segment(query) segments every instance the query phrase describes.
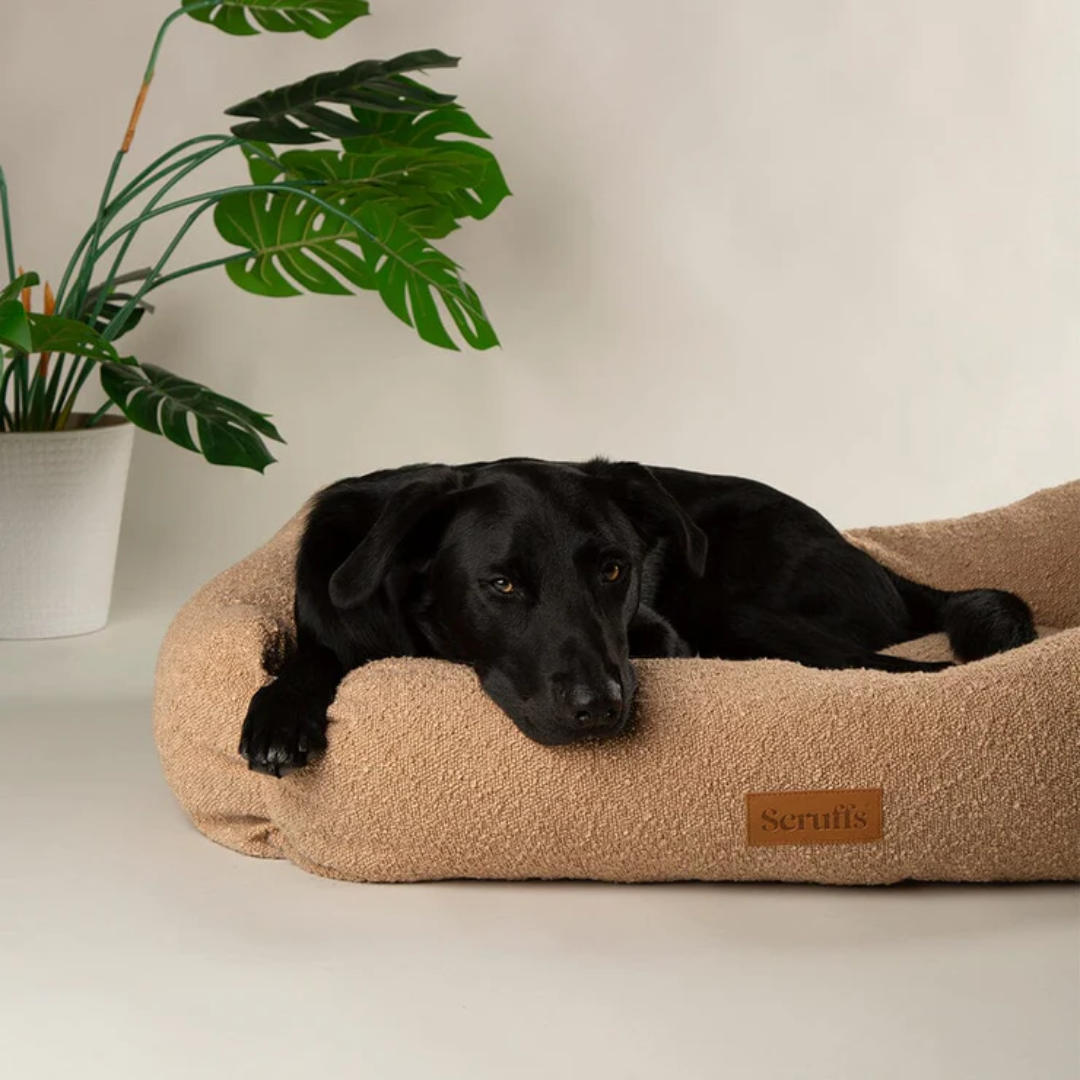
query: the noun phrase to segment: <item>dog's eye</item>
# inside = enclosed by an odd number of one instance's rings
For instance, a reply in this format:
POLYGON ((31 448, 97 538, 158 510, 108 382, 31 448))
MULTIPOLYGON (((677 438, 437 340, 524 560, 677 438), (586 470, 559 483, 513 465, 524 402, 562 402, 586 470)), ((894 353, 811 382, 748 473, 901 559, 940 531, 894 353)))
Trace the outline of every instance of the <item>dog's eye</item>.
POLYGON ((615 561, 609 561, 604 564, 601 569, 601 576, 605 582, 612 583, 620 579, 623 572, 623 568, 621 564, 615 561))
POLYGON ((507 595, 513 593, 515 589, 514 583, 506 578, 500 577, 491 580, 489 583, 491 587, 501 594, 507 595))

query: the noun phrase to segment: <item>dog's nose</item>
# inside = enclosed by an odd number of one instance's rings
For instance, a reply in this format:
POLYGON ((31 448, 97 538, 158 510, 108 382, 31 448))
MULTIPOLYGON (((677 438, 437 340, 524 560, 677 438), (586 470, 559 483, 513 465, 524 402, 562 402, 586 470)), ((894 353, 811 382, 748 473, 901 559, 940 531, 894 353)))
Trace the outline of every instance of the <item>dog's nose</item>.
POLYGON ((623 705, 623 697, 621 687, 612 678, 597 686, 584 684, 573 687, 569 695, 569 711, 576 726, 584 730, 600 729, 612 726, 621 716, 623 705))

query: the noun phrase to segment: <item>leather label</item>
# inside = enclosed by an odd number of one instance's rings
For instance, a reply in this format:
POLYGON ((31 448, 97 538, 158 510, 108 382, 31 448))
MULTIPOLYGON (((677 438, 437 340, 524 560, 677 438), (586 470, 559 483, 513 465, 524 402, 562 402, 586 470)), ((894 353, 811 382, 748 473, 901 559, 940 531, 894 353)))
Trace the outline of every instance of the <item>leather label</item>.
POLYGON ((750 846, 807 845, 872 842, 882 839, 882 788, 867 789, 758 793, 746 794, 747 824, 747 839, 750 846))

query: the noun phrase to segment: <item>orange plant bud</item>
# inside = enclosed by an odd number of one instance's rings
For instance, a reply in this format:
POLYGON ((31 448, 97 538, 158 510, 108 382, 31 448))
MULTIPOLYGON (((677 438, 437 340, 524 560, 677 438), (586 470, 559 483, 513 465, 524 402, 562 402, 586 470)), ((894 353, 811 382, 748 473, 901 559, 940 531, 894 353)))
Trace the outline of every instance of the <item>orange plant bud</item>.
MULTIPOLYGON (((25 287, 21 292, 21 301, 24 308, 29 313, 31 309, 31 299, 32 289, 29 287, 25 287)), ((22 276, 24 274, 24 270, 22 266, 17 267, 18 276, 22 276)))
MULTIPOLYGON (((44 313, 47 317, 55 313, 55 297, 50 283, 47 280, 44 286, 44 296, 43 305, 44 313)), ((47 377, 49 360, 51 354, 48 352, 42 352, 38 364, 38 376, 43 379, 47 377)))

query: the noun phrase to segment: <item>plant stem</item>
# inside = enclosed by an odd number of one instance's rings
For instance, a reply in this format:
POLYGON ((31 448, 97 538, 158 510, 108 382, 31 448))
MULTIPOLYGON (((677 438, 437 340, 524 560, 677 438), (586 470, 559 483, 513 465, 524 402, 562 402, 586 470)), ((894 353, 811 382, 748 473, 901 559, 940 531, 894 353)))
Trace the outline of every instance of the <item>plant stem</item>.
POLYGON ((25 418, 24 414, 27 402, 28 391, 27 378, 27 358, 25 353, 15 354, 11 366, 10 373, 14 387, 14 408, 13 412, 15 429, 21 430, 25 418))
MULTIPOLYGON (((156 176, 153 175, 160 166, 171 157, 200 142, 223 140, 232 137, 216 135, 196 137, 179 144, 161 156, 116 195, 107 208, 106 225, 114 219, 126 205, 154 183, 161 179, 171 171, 191 161, 193 156, 175 162, 156 176)), ((92 225, 85 233, 69 261, 57 291, 57 311, 61 310, 67 291, 68 283, 95 231, 92 225)), ((68 317, 77 317, 79 313, 67 311, 68 317)))
POLYGON ((164 163, 190 147, 205 142, 222 142, 241 141, 230 135, 216 134, 195 137, 178 144, 157 159, 133 178, 124 188, 119 191, 109 207, 110 212, 114 212, 129 202, 149 186, 161 179, 170 172, 181 167, 199 156, 202 152, 194 154, 172 163, 155 175, 164 163))
POLYGON ((172 23, 179 18, 192 12, 210 9, 219 5, 220 0, 201 0, 175 10, 165 19, 156 37, 144 78, 144 83, 150 82, 155 72, 157 60, 166 34, 172 23))
POLYGON ((0 378, 0 405, 4 410, 8 418, 9 430, 18 430, 13 411, 15 407, 14 400, 10 411, 6 405, 8 387, 12 382, 15 370, 15 357, 13 356, 0 378))
POLYGON ((54 429, 59 429, 60 421, 66 410, 70 412, 69 403, 69 397, 72 385, 79 372, 80 365, 77 359, 73 357, 72 366, 66 377, 63 385, 55 402, 52 421, 54 429))
POLYGON ((28 390, 25 423, 29 430, 42 430, 44 426, 44 401, 45 381, 36 371, 30 379, 28 390))
POLYGON ((186 8, 181 7, 166 17, 157 34, 122 144, 114 159, 102 194, 82 270, 77 279, 74 309, 76 313, 82 309, 93 268, 97 261, 98 245, 105 223, 105 217, 113 185, 120 167, 131 146, 144 103, 155 72, 158 57, 166 34, 172 23, 192 10, 203 10, 216 6, 217 0, 201 0, 186 8))
MULTIPOLYGON (((132 282, 145 280, 151 271, 150 266, 136 270, 127 272, 113 277, 108 284, 112 288, 118 285, 132 282)), ((90 290, 89 295, 97 295, 107 286, 104 282, 90 290)))
POLYGON ((215 205, 216 199, 205 202, 190 214, 167 247, 142 286, 113 318, 102 333, 106 340, 111 340, 110 335, 123 326, 134 309, 153 284, 154 280, 180 243, 202 214, 215 205))
POLYGON ((233 262, 251 257, 252 251, 241 251, 226 256, 196 264, 157 278, 146 290, 146 294, 153 291, 162 285, 186 276, 233 262))
POLYGON ((96 364, 95 362, 83 359, 78 366, 75 384, 70 392, 66 402, 60 412, 57 423, 57 430, 63 429, 66 425, 74 408, 78 395, 96 364))
MULTIPOLYGON (((89 288, 93 267, 96 262, 98 246, 105 223, 105 211, 113 184, 123 160, 125 151, 121 150, 114 157, 106 183, 102 193, 97 214, 92 229, 84 260, 75 285, 74 312, 80 311, 85 300, 86 293, 89 288)), ((78 317, 73 312, 70 317, 78 317)))
POLYGON ((13 249, 13 242, 11 232, 11 222, 6 179, 2 168, 0 168, 0 220, 3 228, 6 258, 9 280, 14 280, 16 276, 16 266, 13 249))
MULTIPOLYGON (((240 141, 230 137, 210 150, 189 156, 184 162, 175 163, 173 167, 180 169, 149 201, 143 209, 143 214, 156 207, 169 191, 182 181, 188 175, 218 154, 240 141)), ((106 304, 114 286, 120 282, 121 278, 116 276, 126 254, 137 234, 137 230, 133 230, 128 235, 114 259, 112 266, 102 285, 93 309, 92 321, 96 321, 106 304)))
POLYGON ((45 393, 44 405, 46 428, 52 428, 55 417, 55 405, 57 392, 66 364, 66 354, 60 354, 55 360, 45 393))
POLYGON ((114 408, 114 404, 111 400, 107 400, 87 421, 87 427, 94 427, 98 422, 110 409, 114 408))
MULTIPOLYGON (((105 239, 101 245, 100 252, 104 252, 130 232, 138 228, 147 221, 178 209, 201 202, 216 203, 227 195, 239 192, 290 192, 298 194, 308 194, 298 181, 285 183, 257 184, 241 184, 185 197, 141 214, 134 220, 119 228, 105 239)), ((343 216, 343 211, 329 203, 314 199, 338 217, 343 216)), ((328 181, 318 180, 309 182, 319 186, 325 186, 328 181)))
POLYGON ((155 74, 158 57, 164 42, 165 37, 173 22, 193 11, 207 10, 216 6, 221 0, 200 0, 200 2, 176 9, 165 18, 155 38, 140 90, 136 100, 121 149, 121 153, 127 153, 133 140, 141 112, 151 83, 155 74))

